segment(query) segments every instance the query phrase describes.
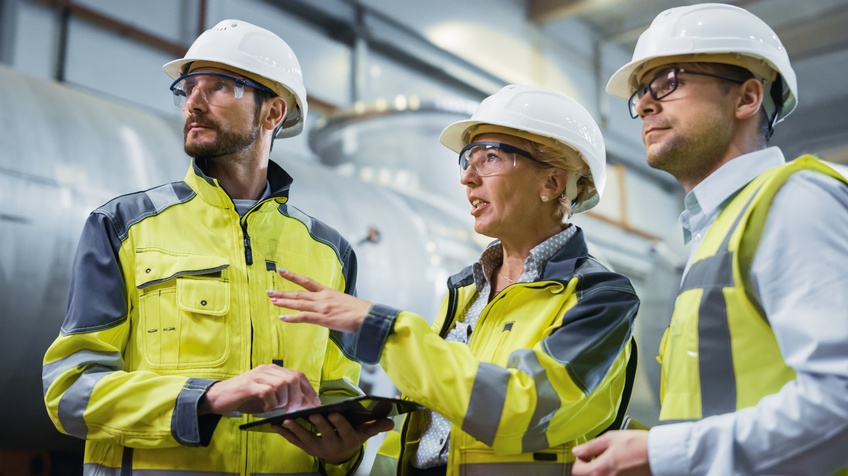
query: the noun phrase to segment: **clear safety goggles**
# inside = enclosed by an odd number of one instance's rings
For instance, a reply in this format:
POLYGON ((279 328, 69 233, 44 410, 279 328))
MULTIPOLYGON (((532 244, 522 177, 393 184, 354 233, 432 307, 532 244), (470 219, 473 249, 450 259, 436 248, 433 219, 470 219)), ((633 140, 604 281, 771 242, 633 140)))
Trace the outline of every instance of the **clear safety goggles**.
POLYGON ((631 117, 635 119, 639 117, 637 109, 638 102, 648 93, 655 100, 660 100, 672 94, 679 87, 679 82, 678 75, 682 73, 705 76, 734 82, 740 84, 744 82, 743 80, 726 76, 703 72, 691 71, 675 67, 660 72, 647 84, 638 88, 631 96, 628 104, 631 117))
POLYGON ((175 106, 182 108, 189 97, 197 91, 208 104, 216 106, 226 106, 241 98, 244 93, 244 87, 247 86, 276 95, 272 90, 251 80, 239 78, 216 72, 195 72, 182 75, 171 84, 170 88, 172 92, 175 106))
POLYGON ((478 176, 489 176, 503 173, 516 165, 518 154, 536 162, 536 159, 528 152, 507 144, 496 142, 474 142, 464 147, 459 154, 459 164, 461 177, 470 166, 478 176))

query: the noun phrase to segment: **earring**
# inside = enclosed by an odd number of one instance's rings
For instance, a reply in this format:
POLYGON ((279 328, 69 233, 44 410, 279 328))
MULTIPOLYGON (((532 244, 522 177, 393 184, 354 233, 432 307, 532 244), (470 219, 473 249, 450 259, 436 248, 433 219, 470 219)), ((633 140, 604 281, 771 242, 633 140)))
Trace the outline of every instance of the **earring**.
POLYGON ((541 201, 544 202, 548 202, 550 200, 548 196, 542 195, 541 197, 541 201))

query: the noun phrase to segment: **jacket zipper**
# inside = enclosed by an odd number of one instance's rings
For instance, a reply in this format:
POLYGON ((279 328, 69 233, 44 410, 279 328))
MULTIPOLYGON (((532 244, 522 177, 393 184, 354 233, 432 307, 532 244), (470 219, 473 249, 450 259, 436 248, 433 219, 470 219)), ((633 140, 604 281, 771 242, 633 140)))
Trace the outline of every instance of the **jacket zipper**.
POLYGON ((440 337, 445 338, 447 335, 449 329, 455 318, 454 313, 455 315, 458 302, 458 288, 449 288, 449 301, 445 319, 439 333, 440 337))
POLYGON ((243 233, 244 237, 243 241, 246 264, 249 266, 253 264, 253 258, 251 240, 247 228, 247 217, 254 211, 259 208, 264 201, 260 200, 249 210, 244 215, 239 218, 239 220, 243 233))
POLYGON ((396 475, 401 476, 404 468, 403 461, 404 454, 405 452, 406 436, 409 426, 411 414, 407 414, 404 418, 404 422, 401 429, 401 434, 400 449, 396 466, 396 475))
POLYGON ((251 242, 250 237, 247 230, 247 226, 245 222, 242 226, 244 237, 244 244, 246 264, 249 266, 252 265, 253 261, 251 242))

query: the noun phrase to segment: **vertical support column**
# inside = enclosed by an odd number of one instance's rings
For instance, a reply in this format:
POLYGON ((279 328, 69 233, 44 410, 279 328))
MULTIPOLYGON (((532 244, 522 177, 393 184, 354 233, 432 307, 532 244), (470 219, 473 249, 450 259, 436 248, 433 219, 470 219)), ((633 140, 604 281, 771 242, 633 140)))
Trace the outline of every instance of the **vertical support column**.
POLYGON ((59 82, 65 82, 66 77, 66 64, 71 16, 70 0, 60 0, 57 4, 57 29, 58 33, 56 43, 56 59, 54 71, 54 78, 59 82))
POLYGON ((14 57, 14 52, 13 45, 16 32, 16 23, 15 19, 16 15, 17 0, 0 0, 0 63, 9 65, 13 64, 14 57))
POLYGON ((355 103, 363 99, 368 79, 367 63, 368 65, 368 44, 362 33, 366 27, 364 19, 365 11, 360 5, 356 5, 356 23, 352 40, 352 46, 350 96, 350 102, 355 103))

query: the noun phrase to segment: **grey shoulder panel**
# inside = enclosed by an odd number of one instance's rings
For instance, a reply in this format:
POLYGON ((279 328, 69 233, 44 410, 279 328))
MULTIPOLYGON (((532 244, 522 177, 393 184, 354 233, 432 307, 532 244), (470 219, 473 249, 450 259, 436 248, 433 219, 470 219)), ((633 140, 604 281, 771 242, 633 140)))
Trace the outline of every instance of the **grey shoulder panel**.
POLYGON ((175 182, 162 185, 143 192, 137 192, 117 197, 92 212, 105 215, 113 225, 118 238, 122 241, 126 239, 130 227, 148 217, 156 215, 176 204, 187 202, 195 196, 195 192, 184 182, 175 182))
POLYGON ((73 264, 68 309, 61 330, 63 335, 93 332, 114 327, 126 321, 128 312, 125 283, 118 256, 121 245, 126 239, 132 226, 148 217, 156 215, 173 205, 186 202, 195 196, 195 192, 183 181, 160 186, 144 192, 139 192, 118 197, 95 210, 90 214, 83 228, 73 264))
POLYGON ((632 335, 635 318, 639 305, 639 300, 628 278, 620 274, 609 271, 594 259, 588 258, 575 269, 575 278, 579 280, 577 288, 577 304, 565 312, 561 326, 544 339, 542 346, 545 352, 558 361, 565 365, 574 382, 587 394, 591 393, 604 379, 618 356, 624 349, 632 335))
POLYGON ((281 214, 299 221, 305 225, 310 236, 316 241, 324 244, 331 248, 335 253, 342 265, 346 281, 346 287, 345 292, 349 294, 355 294, 355 285, 357 269, 357 263, 355 254, 351 245, 337 230, 321 221, 308 215, 296 207, 286 204, 282 204, 277 208, 281 214))

